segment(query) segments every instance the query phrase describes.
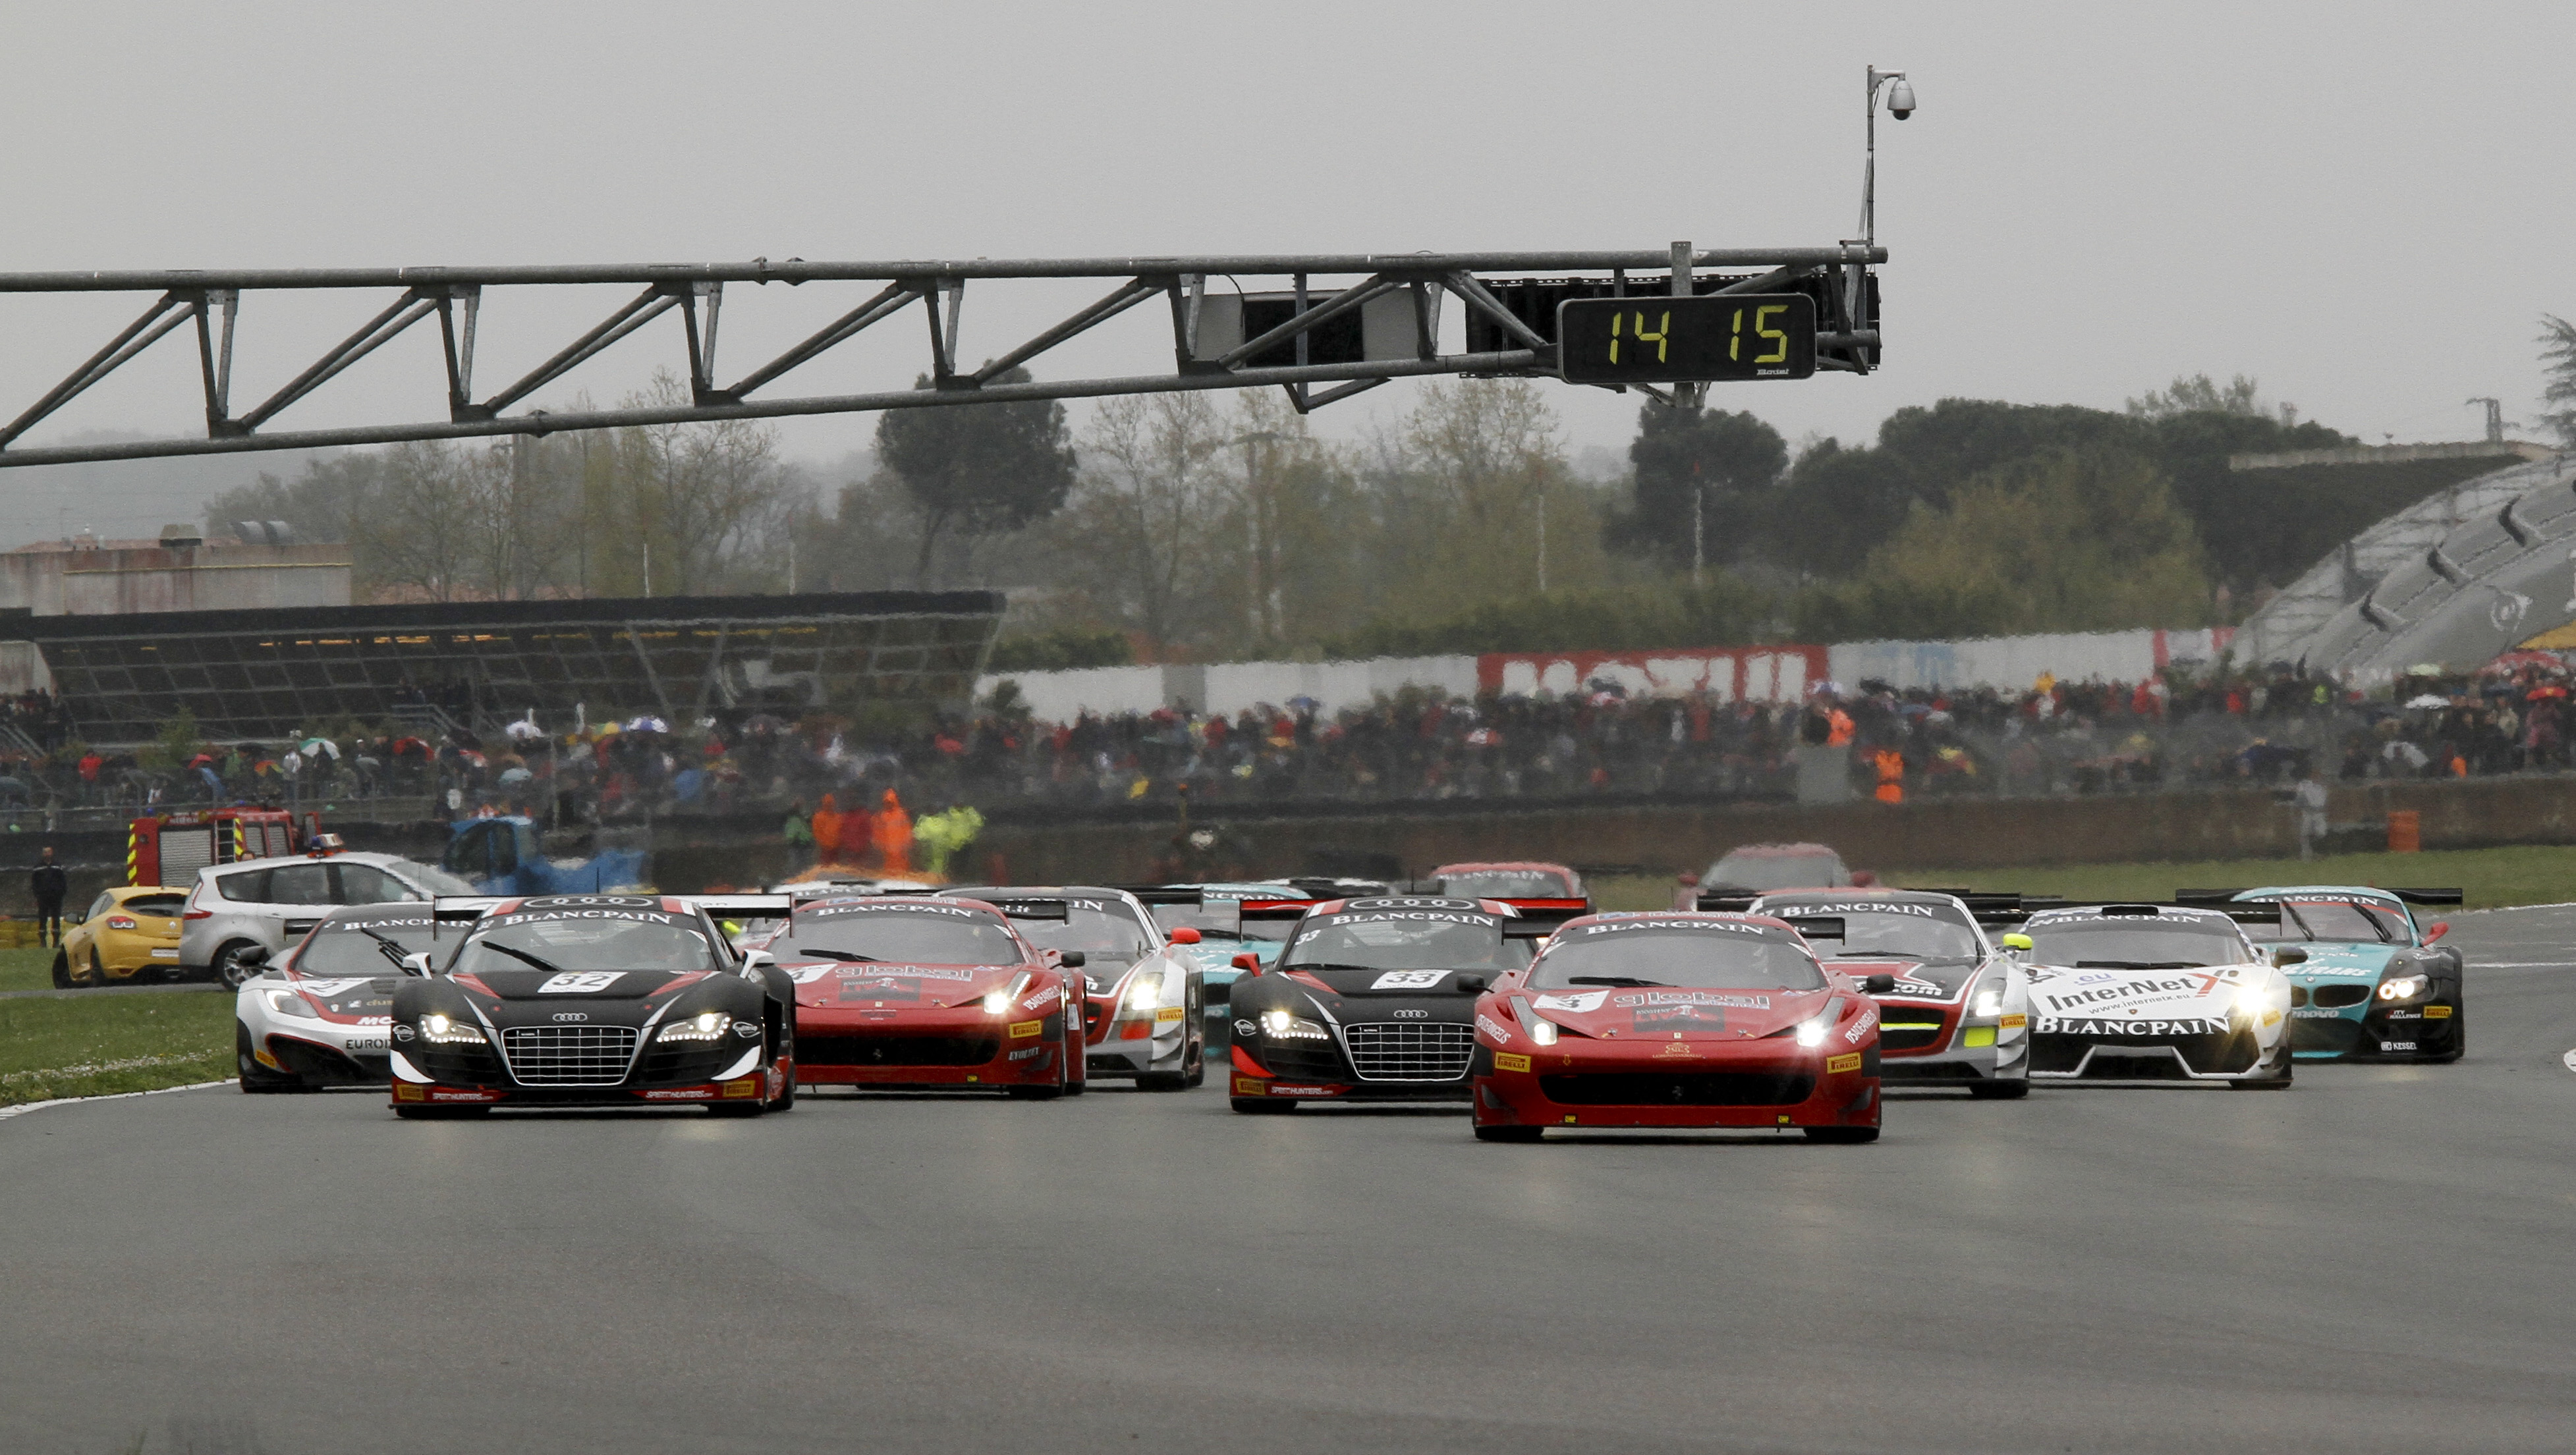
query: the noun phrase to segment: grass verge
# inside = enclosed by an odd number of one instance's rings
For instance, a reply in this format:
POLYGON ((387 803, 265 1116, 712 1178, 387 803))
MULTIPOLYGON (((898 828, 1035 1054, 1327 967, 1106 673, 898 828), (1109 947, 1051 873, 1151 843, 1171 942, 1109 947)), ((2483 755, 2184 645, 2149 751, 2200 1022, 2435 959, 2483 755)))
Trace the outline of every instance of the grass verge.
POLYGON ((31 947, 15 949, 0 949, 0 991, 9 991, 52 988, 51 969, 56 951, 51 947, 31 947))
POLYGON ((106 996, 94 998, 0 1000, 0 1105, 147 1090, 223 1079, 233 1074, 233 996, 213 992, 106 996))
MULTIPOLYGON (((2471 909, 2576 901, 2576 846, 2515 846, 2486 849, 2340 855, 2302 862, 2294 858, 2186 862, 2148 862, 1989 869, 1920 869, 1890 872, 1888 882, 1917 887, 1966 887, 2094 899, 2166 900, 2179 888, 2236 888, 2289 884, 2350 884, 2461 889, 2471 909)), ((1669 876, 1625 876, 1591 881, 1597 905, 1606 910, 1669 909, 1674 888, 1669 876)))

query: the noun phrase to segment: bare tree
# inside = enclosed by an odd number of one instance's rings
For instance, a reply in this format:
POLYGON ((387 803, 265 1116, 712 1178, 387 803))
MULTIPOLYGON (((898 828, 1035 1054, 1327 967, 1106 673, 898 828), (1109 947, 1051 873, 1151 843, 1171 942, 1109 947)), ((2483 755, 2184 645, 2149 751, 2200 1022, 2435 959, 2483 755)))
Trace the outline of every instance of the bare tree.
POLYGON ((487 450, 454 448, 438 441, 397 444, 385 451, 380 482, 351 514, 352 540, 375 565, 378 586, 411 587, 440 602, 471 594, 488 579, 493 458, 487 450))
POLYGON ((1191 620, 1220 542, 1218 527, 1232 492, 1221 453, 1230 436, 1214 404, 1198 393, 1113 398, 1101 404, 1083 441, 1087 465, 1067 512, 1066 553, 1069 574, 1105 614, 1159 642, 1169 641, 1201 623, 1191 620))

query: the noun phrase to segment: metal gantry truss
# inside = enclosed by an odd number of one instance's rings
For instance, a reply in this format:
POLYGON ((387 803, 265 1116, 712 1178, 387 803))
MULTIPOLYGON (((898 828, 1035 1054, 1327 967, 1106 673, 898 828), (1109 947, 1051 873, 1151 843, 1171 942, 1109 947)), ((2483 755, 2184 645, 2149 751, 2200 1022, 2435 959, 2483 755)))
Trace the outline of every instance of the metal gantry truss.
MULTIPOLYGON (((1699 269, 1763 269, 1727 291, 1759 291, 1821 277, 1853 303, 1843 317, 1860 320, 1868 266, 1886 260, 1883 247, 1849 242, 1825 248, 1435 254, 1247 256, 817 263, 796 259, 723 264, 216 271, 122 271, 0 274, 0 294, 122 292, 155 294, 136 319, 0 431, 0 467, 148 457, 293 449, 971 404, 1283 385, 1303 411, 1400 377, 1431 375, 1553 376, 1558 368, 1553 340, 1496 299, 1479 274, 1610 273, 1623 292, 1633 272, 1639 292, 1688 292, 1699 269), (206 436, 38 449, 10 449, 23 434, 172 332, 193 324, 204 388, 206 436), (233 412, 233 343, 246 295, 270 290, 400 291, 368 321, 250 409, 233 412), (348 428, 270 432, 271 421, 416 323, 436 317, 445 361, 446 418, 348 428), (476 398, 476 337, 485 289, 606 285, 641 286, 636 296, 506 387, 476 398), (564 412, 504 413, 673 309, 682 315, 690 404, 564 412), (876 291, 787 350, 726 384, 717 372, 717 336, 727 284, 879 283, 876 291), (926 324, 930 388, 791 398, 753 397, 846 341, 918 303, 926 324), (1069 278, 1118 279, 1102 298, 979 367, 961 368, 956 347, 967 282, 1069 278), (1004 373, 1160 294, 1170 307, 1176 365, 1166 373, 1026 383, 996 383, 1004 373), (1413 305, 1415 357, 1308 363, 1317 329, 1399 292, 1413 305), (1246 279, 1278 279, 1293 289, 1295 308, 1283 322, 1207 358, 1201 348, 1201 318, 1212 278, 1237 291, 1246 279), (1436 295, 1453 296, 1519 347, 1479 353, 1437 353, 1436 295), (1311 279, 1355 279, 1326 292, 1309 293, 1311 279), (1254 364, 1286 347, 1298 362, 1254 364)), ((1860 361, 1876 332, 1850 329, 1818 339, 1860 361)), ((1826 359, 1827 366, 1865 371, 1866 363, 1826 359)))

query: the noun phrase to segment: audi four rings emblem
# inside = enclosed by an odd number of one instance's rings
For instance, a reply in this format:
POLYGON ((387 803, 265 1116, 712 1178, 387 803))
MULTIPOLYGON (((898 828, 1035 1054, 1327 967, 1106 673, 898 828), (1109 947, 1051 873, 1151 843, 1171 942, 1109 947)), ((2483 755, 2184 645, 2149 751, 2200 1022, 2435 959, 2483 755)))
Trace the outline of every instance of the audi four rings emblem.
POLYGON ((583 1012, 559 1012, 553 1014, 552 1018, 556 1023, 585 1022, 589 1019, 588 1014, 583 1012))
POLYGON ((1392 1016, 1397 1019, 1426 1019, 1429 1015, 1429 1011, 1422 1009, 1400 1009, 1392 1012, 1392 1016))

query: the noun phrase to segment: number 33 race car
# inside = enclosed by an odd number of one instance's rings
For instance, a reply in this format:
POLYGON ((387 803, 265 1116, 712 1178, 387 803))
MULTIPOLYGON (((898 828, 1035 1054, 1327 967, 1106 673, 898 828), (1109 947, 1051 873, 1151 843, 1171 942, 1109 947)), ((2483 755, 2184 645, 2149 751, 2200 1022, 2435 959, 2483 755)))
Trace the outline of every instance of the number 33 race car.
POLYGON ((392 1103, 407 1118, 485 1111, 500 1106, 705 1104, 715 1114, 746 1116, 792 1107, 795 1081, 792 982, 760 951, 738 958, 712 920, 683 900, 650 896, 556 896, 502 901, 469 925, 443 968, 429 954, 409 957, 391 1009, 392 1103))

